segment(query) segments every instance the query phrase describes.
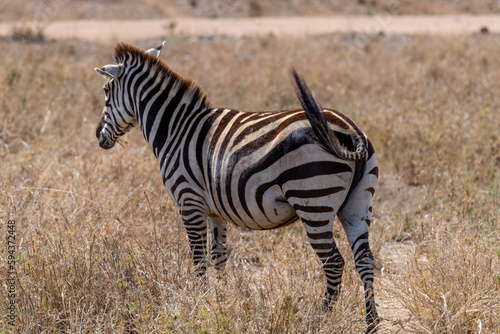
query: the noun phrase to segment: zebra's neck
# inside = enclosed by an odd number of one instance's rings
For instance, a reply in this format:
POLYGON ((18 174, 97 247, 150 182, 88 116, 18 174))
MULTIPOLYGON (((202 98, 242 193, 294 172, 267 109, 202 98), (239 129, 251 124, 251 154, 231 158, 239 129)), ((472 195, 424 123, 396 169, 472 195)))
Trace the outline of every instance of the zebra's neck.
POLYGON ((205 94, 197 84, 190 80, 185 79, 162 64, 154 67, 145 72, 137 74, 138 79, 131 79, 131 95, 135 97, 132 102, 138 124, 145 138, 148 142, 156 157, 160 159, 168 148, 168 142, 174 141, 184 134, 189 124, 188 120, 210 108, 205 94))

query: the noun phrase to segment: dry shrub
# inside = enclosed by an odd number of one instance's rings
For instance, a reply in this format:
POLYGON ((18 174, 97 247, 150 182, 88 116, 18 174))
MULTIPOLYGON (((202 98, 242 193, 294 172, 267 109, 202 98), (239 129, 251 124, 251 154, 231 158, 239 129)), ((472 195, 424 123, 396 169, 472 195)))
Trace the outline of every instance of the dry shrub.
POLYGON ((10 38, 16 42, 42 42, 45 40, 44 27, 38 27, 34 28, 26 25, 27 26, 13 26, 10 38))
POLYGON ((440 226, 432 234, 426 241, 418 245, 408 261, 407 270, 397 282, 398 289, 396 294, 403 304, 411 313, 416 321, 408 326, 417 332, 438 333, 463 333, 480 332, 485 329, 489 332, 493 332, 500 327, 500 253, 494 249, 497 245, 490 235, 485 235, 481 233, 470 233, 467 227, 462 226, 457 230, 450 231, 440 226))

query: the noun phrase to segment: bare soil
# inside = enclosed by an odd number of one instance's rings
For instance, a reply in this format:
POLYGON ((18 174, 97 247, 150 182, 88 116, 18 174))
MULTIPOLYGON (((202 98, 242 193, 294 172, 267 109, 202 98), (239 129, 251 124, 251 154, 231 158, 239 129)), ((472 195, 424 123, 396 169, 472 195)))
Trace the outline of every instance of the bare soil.
MULTIPOLYGON (((345 33, 354 32, 364 34, 430 34, 437 35, 460 34, 470 34, 483 32, 500 32, 500 15, 490 15, 407 16, 376 15, 372 16, 291 17, 226 18, 215 19, 201 18, 152 19, 108 20, 79 20, 55 21, 42 25, 32 22, 27 22, 20 24, 33 30, 42 31, 45 38, 54 39, 77 39, 107 43, 126 40, 130 41, 148 38, 173 35, 204 36, 224 35, 229 36, 302 36, 336 33, 345 33)), ((15 27, 20 27, 19 23, 5 22, 0 24, 0 36, 9 36, 15 27)))

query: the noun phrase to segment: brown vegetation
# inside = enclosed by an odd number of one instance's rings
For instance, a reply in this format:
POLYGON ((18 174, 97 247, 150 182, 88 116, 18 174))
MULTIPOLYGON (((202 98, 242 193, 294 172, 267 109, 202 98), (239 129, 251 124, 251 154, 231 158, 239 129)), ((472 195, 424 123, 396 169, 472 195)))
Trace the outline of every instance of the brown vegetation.
POLYGON ((483 1, 461 0, 457 1, 439 0, 425 0, 421 1, 405 0, 359 0, 355 1, 349 0, 288 0, 276 1, 254 0, 238 0, 234 1, 224 0, 217 0, 201 1, 197 0, 185 1, 178 1, 173 12, 173 6, 161 6, 162 2, 158 0, 143 0, 149 4, 154 5, 166 15, 171 16, 175 13, 193 16, 214 17, 278 16, 303 15, 371 15, 375 14, 406 15, 428 14, 437 15, 466 13, 475 14, 500 12, 500 3, 493 1, 483 1))
POLYGON ((94 1, 72 0, 24 0, 22 1, 0 1, 0 21, 43 21, 77 19, 122 19, 155 18, 161 17, 172 18, 183 16, 202 17, 246 17, 269 16, 320 15, 412 15, 481 14, 500 13, 500 2, 492 0, 485 1, 467 0, 422 0, 418 1, 410 0, 284 0, 277 1, 257 0, 177 0, 173 1, 151 0, 134 1, 130 0, 110 0, 94 1))
MULTIPOLYGON (((87 44, 79 41, 34 43, 2 41, 0 47, 0 176, 0 234, 5 235, 8 218, 17 222, 17 327, 9 327, 4 316, 0 317, 0 332, 93 332, 256 333, 342 333, 361 332, 365 326, 362 287, 339 223, 335 228, 338 244, 347 261, 341 296, 332 313, 322 313, 320 300, 324 287, 324 276, 300 224, 264 233, 229 227, 230 256, 226 280, 218 280, 210 270, 208 285, 203 285, 194 277, 187 242, 177 211, 162 186, 157 162, 138 131, 128 134, 128 147, 104 151, 98 147, 94 129, 103 105, 102 80, 92 68, 112 62, 112 47, 87 44)), ((377 263, 376 291, 382 320, 381 332, 492 333, 500 331, 500 133, 500 70, 500 37, 493 34, 444 38, 431 37, 336 35, 297 40, 247 38, 179 39, 170 38, 161 57, 177 71, 198 81, 206 89, 214 105, 249 110, 270 110, 298 106, 287 68, 292 64, 301 72, 323 106, 334 107, 353 117, 371 138, 379 156, 381 179, 375 202, 371 242, 377 263)), ((5 285, 6 268, 0 268, 2 305, 8 301, 5 285)), ((157 40, 137 43, 145 49, 161 42, 157 40)), ((0 252, 6 259, 6 245, 2 244, 0 252)))

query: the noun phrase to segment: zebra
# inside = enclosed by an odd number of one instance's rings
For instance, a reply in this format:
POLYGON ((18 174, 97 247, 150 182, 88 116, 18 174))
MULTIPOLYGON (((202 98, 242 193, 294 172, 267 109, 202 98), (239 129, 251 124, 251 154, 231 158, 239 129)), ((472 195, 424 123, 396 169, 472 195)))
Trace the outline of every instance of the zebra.
POLYGON ((188 238, 194 264, 199 276, 204 276, 207 264, 207 239, 210 232, 212 262, 217 272, 223 272, 228 257, 226 252, 227 222, 253 230, 273 229, 289 225, 300 219, 305 226, 308 240, 321 262, 327 280, 324 304, 329 309, 339 296, 344 260, 336 245, 333 234, 334 218, 338 217, 344 229, 354 256, 355 266, 364 285, 366 310, 367 332, 375 332, 379 323, 373 291, 374 274, 373 267, 374 258, 369 246, 369 229, 372 217, 372 203, 378 177, 378 164, 373 146, 365 134, 350 118, 335 110, 322 108, 300 76, 292 69, 297 95, 304 109, 263 112, 247 112, 224 108, 213 108, 202 88, 195 82, 178 74, 159 59, 164 42, 159 46, 146 51, 126 43, 117 43, 113 55, 117 63, 94 69, 107 80, 103 88, 105 95, 105 105, 95 132, 101 148, 110 150, 118 139, 134 127, 139 127, 159 162, 162 179, 169 195, 177 204, 188 238))

